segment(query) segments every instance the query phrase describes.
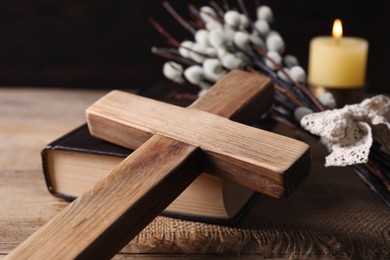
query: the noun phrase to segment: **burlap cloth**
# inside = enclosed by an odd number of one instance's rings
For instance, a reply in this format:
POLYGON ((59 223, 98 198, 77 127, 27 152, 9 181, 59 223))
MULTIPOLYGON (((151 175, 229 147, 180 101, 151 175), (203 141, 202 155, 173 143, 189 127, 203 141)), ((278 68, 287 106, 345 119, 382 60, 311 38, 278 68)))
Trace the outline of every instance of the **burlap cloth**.
POLYGON ((326 150, 315 139, 300 132, 278 127, 278 132, 303 140, 311 145, 312 153, 312 170, 310 175, 300 187, 287 199, 276 199, 264 196, 260 196, 254 205, 244 216, 238 226, 223 226, 175 219, 161 216, 154 220, 151 224, 122 250, 126 252, 141 253, 154 253, 225 254, 229 253, 238 254, 255 253, 263 257, 273 257, 282 255, 292 257, 300 257, 314 255, 346 256, 355 259, 390 259, 390 210, 372 191, 367 188, 351 168, 327 168, 323 167, 326 150))

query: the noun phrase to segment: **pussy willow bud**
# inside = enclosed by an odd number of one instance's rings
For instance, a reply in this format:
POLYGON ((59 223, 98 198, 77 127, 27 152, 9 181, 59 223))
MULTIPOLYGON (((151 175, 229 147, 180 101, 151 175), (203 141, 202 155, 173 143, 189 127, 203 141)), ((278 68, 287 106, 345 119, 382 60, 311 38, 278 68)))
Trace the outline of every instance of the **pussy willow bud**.
POLYGON ((275 51, 269 51, 268 53, 267 51, 267 56, 271 59, 273 60, 265 59, 265 63, 267 67, 272 68, 270 69, 274 70, 278 69, 277 65, 281 66, 280 65, 282 61, 282 59, 279 53, 275 51), (275 63, 277 64, 274 64, 275 63))
POLYGON ((264 36, 268 34, 270 30, 269 23, 267 21, 263 20, 257 20, 254 24, 254 26, 256 30, 260 35, 264 36))
POLYGON ((217 17, 217 15, 214 9, 208 6, 204 6, 200 8, 200 10, 199 14, 201 18, 204 22, 207 22, 215 19, 212 17, 217 17))
POLYGON ((294 114, 295 117, 298 122, 300 122, 303 117, 309 114, 313 113, 314 112, 310 109, 306 107, 297 107, 299 108, 295 109, 294 114))
POLYGON ((306 80, 306 73, 304 69, 302 67, 298 66, 294 66, 289 70, 289 74, 292 79, 293 80, 300 83, 304 83, 306 80))
POLYGON ((223 67, 221 63, 218 59, 206 59, 203 64, 203 67, 205 78, 213 82, 216 82, 226 74, 226 72, 223 68, 223 67))
POLYGON ((182 65, 172 61, 167 61, 169 62, 165 62, 163 66, 163 72, 164 76, 173 81, 180 84, 184 83, 185 79, 183 77, 183 69, 182 65))
POLYGON ((283 53, 285 48, 285 45, 283 40, 281 36, 277 34, 272 34, 268 36, 266 40, 266 46, 268 51, 275 51, 279 53, 283 53))
POLYGON ((184 72, 184 75, 187 80, 191 83, 195 85, 199 85, 199 84, 203 79, 204 81, 204 72, 202 67, 197 65, 196 65, 188 67, 184 72))
POLYGON ((235 28, 239 27, 241 20, 240 15, 241 14, 236 11, 230 10, 232 11, 227 11, 224 16, 224 20, 226 24, 234 28, 235 28))
POLYGON ((286 55, 283 60, 286 65, 286 66, 290 68, 294 66, 299 65, 298 59, 295 56, 291 55, 286 55))
POLYGON ((257 18, 260 20, 264 20, 270 23, 273 22, 273 12, 271 8, 269 6, 263 5, 264 6, 260 6, 257 10, 257 18))
POLYGON ((209 32, 207 30, 201 29, 195 33, 195 41, 200 44, 206 46, 211 46, 209 42, 209 32))
POLYGON ((183 41, 180 45, 179 49, 178 49, 181 56, 185 58, 189 58, 190 56, 190 51, 194 43, 190 41, 183 41))
POLYGON ((228 70, 239 69, 244 65, 244 62, 239 58, 233 54, 229 53, 222 57, 221 62, 225 68, 230 69, 228 70))

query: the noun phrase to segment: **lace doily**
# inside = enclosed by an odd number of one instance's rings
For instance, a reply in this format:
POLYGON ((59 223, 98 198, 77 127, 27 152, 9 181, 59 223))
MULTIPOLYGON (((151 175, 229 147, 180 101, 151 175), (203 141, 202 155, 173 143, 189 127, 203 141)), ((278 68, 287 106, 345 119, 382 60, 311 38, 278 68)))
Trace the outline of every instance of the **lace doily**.
POLYGON ((344 166, 369 162, 368 158, 371 146, 374 140, 381 144, 381 149, 390 155, 390 98, 383 95, 379 95, 374 97, 367 99, 358 104, 348 105, 340 109, 335 109, 306 115, 301 120, 302 127, 312 133, 321 137, 321 142, 325 144, 330 153, 326 158, 325 166, 344 166))

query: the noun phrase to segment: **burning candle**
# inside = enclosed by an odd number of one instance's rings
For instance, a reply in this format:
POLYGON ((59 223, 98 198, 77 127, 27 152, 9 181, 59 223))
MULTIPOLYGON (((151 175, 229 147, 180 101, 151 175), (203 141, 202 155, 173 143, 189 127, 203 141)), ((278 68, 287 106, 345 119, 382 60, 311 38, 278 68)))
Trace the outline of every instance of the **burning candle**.
POLYGON ((327 87, 328 88, 341 88, 346 89, 363 87, 365 84, 366 68, 368 52, 368 42, 364 39, 356 37, 343 37, 343 31, 341 21, 337 18, 333 25, 333 37, 327 36, 321 36, 313 38, 310 43, 308 74, 308 81, 310 85, 327 87))

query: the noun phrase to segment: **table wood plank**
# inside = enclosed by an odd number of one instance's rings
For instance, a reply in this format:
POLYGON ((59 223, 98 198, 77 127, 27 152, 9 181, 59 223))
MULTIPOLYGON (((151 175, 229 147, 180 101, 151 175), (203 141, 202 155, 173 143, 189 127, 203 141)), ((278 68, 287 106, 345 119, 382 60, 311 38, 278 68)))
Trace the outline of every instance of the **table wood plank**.
POLYGON ((0 88, 0 239, 0 255, 5 255, 28 237, 41 226, 54 216, 68 204, 57 198, 52 197, 45 187, 41 164, 40 152, 46 144, 85 122, 85 109, 100 97, 107 92, 104 91, 75 90, 71 91, 58 89, 51 90, 43 89, 15 88, 0 88))

